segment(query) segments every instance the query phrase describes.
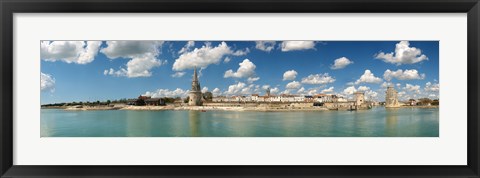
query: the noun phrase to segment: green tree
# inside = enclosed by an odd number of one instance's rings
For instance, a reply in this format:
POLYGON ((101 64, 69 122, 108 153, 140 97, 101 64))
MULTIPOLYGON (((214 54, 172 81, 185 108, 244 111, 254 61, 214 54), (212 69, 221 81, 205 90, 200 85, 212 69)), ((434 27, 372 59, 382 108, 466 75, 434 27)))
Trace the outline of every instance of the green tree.
POLYGON ((432 103, 432 100, 428 98, 421 98, 417 103, 417 105, 428 105, 432 103))
POLYGON ((162 98, 165 100, 165 103, 172 103, 176 100, 174 98, 166 97, 162 98))
POLYGON ((203 93, 203 98, 208 101, 212 101, 213 98, 213 94, 212 93, 207 91, 208 92, 203 93))
POLYGON ((138 106, 142 106, 146 105, 145 101, 142 99, 137 99, 136 103, 134 104, 138 106))

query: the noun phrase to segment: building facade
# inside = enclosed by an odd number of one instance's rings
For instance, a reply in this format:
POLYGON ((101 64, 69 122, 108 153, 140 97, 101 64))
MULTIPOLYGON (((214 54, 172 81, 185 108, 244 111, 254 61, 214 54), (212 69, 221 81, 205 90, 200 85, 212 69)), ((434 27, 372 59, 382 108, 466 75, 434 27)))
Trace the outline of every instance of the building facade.
POLYGON ((191 91, 189 93, 189 98, 188 105, 193 106, 201 106, 202 104, 202 94, 201 90, 200 83, 198 80, 197 71, 195 66, 194 71, 194 73, 192 81, 191 91))

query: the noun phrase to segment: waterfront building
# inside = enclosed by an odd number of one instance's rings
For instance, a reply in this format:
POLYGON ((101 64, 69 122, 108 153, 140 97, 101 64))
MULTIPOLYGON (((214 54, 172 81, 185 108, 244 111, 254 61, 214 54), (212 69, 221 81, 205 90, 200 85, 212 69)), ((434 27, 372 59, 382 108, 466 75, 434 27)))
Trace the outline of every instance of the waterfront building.
POLYGON ((152 98, 149 96, 142 96, 141 94, 138 98, 140 100, 144 100, 152 98))
POLYGON ((281 102, 281 96, 268 96, 270 97, 270 101, 273 102, 281 102))
POLYGON ((341 96, 333 95, 331 95, 331 101, 334 102, 347 102, 348 100, 341 96))
POLYGON ((307 102, 314 102, 314 97, 310 95, 305 95, 304 98, 305 98, 304 101, 307 102))
POLYGON ((164 99, 162 98, 150 98, 145 100, 145 104, 148 106, 165 106, 166 104, 164 99))
POLYGON ((253 102, 257 102, 259 97, 259 95, 257 94, 253 94, 251 95, 251 99, 253 102))
POLYGON ((398 101, 398 94, 396 90, 395 90, 393 86, 388 86, 387 88, 385 102, 385 107, 388 108, 400 107, 400 105, 398 101))
POLYGON ((216 96, 218 97, 213 97, 212 100, 214 102, 225 102, 226 101, 226 97, 222 96, 216 96))
POLYGON ((266 96, 259 96, 257 101, 260 102, 270 102, 270 100, 271 102, 270 97, 266 96))
POLYGON ((195 66, 194 71, 194 73, 191 86, 192 87, 190 92, 189 93, 189 100, 188 105, 193 106, 201 106, 202 104, 202 94, 200 86, 200 82, 198 81, 197 70, 195 66))
POLYGON ((251 102, 252 101, 251 96, 241 96, 240 99, 241 102, 251 102))
POLYGON ((297 102, 304 102, 305 101, 305 97, 303 96, 294 96, 294 101, 297 102))
POLYGON ((283 102, 295 102, 295 100, 294 95, 283 94, 281 95, 280 96, 280 101, 283 102))
POLYGON ((326 102, 333 102, 333 98, 331 97, 334 95, 326 94, 316 94, 318 95, 314 95, 314 98, 315 102, 323 103, 326 102))
POLYGON ((241 97, 237 96, 233 96, 230 98, 230 102, 240 102, 241 101, 241 97))
POLYGON ((151 97, 149 96, 144 96, 140 95, 132 104, 138 106, 142 106, 146 105, 145 101, 149 99, 151 99, 151 97))
POLYGON ((137 99, 128 99, 127 101, 127 105, 136 105, 137 101, 137 99))

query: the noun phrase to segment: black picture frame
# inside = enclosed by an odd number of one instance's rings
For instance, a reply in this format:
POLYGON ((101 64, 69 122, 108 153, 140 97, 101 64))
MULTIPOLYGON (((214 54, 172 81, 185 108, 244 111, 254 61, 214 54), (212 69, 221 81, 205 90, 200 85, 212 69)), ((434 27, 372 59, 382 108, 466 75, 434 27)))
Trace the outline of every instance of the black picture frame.
POLYGON ((479 14, 480 6, 478 0, 71 0, 0 0, 2 32, 1 30, 0 90, 0 111, 1 115, 0 130, 0 173, 1 177, 167 177, 479 177, 479 129, 478 114, 480 110, 478 106, 479 76, 479 14), (13 86, 13 13, 101 13, 184 13, 188 12, 203 13, 229 12, 244 13, 276 13, 280 12, 291 13, 385 13, 393 12, 404 13, 410 12, 427 13, 455 13, 459 12, 468 14, 468 109, 468 166, 390 166, 386 165, 370 166, 225 166, 218 165, 212 166, 68 166, 21 166, 13 165, 13 103, 13 94, 15 90, 13 86))

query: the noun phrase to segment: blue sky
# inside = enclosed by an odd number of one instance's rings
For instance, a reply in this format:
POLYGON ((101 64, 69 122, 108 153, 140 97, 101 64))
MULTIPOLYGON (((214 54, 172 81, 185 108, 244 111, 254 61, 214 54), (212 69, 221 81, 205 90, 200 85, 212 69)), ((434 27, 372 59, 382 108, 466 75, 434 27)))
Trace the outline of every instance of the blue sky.
POLYGON ((245 95, 256 93, 263 95, 266 88, 270 88, 274 94, 289 94, 310 95, 320 93, 337 94, 349 98, 354 91, 364 91, 369 99, 383 101, 386 84, 394 85, 402 99, 428 97, 434 99, 439 98, 439 41, 433 41, 229 41, 42 41, 40 49, 41 57, 41 104, 60 102, 110 100, 125 98, 134 98, 140 95, 149 95, 154 97, 177 96, 184 97, 190 88, 194 65, 201 69, 200 82, 203 90, 212 92, 216 95, 245 95))

